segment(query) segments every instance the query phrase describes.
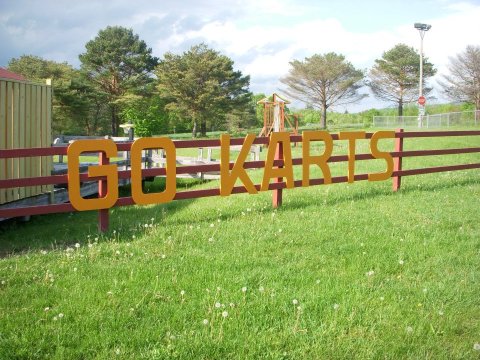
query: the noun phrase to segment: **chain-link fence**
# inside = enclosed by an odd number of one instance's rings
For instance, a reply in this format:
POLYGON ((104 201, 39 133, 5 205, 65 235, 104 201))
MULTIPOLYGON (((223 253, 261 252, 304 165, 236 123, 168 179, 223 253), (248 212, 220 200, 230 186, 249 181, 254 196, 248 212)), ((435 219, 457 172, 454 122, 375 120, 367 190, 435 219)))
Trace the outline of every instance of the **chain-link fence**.
POLYGON ((411 127, 420 128, 432 128, 455 127, 469 127, 480 126, 480 110, 476 111, 455 112, 429 115, 424 115, 420 121, 419 116, 374 116, 373 121, 374 127, 387 128, 395 128, 399 127, 404 128, 413 128, 411 127))

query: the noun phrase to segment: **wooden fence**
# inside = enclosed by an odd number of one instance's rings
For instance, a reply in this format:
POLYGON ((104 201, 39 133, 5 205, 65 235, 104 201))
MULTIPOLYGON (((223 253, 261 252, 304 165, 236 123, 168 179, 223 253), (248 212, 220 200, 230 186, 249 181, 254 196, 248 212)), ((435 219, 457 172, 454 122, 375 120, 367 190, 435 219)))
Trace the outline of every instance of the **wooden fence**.
MULTIPOLYGON (((480 168, 480 162, 474 163, 411 169, 402 169, 402 159, 408 157, 449 155, 454 154, 479 153, 480 147, 428 150, 403 151, 403 143, 406 138, 480 136, 480 131, 405 132, 400 129, 395 132, 395 150, 390 153, 394 159, 394 168, 392 176, 394 192, 399 190, 402 177, 423 174, 480 168)), ((76 211, 70 203, 0 209, 0 218, 16 217, 43 214, 76 211)), ((32 185, 41 186, 56 184, 64 184, 68 182, 68 175, 54 175, 52 176, 41 176, 19 179, 12 179, 0 180, 0 189, 5 189, 32 185)), ((41 156, 67 155, 67 147, 51 147, 45 148, 10 150, 0 150, 0 159, 5 159, 41 156)), ((190 199, 220 195, 220 188, 182 191, 176 193, 174 200, 190 199)), ((220 140, 186 140, 182 141, 173 141, 176 149, 220 146, 220 140)), ((181 174, 215 171, 220 171, 220 164, 210 164, 206 165, 177 166, 176 173, 181 174)), ((280 206, 282 201, 282 190, 287 187, 282 178, 275 178, 268 189, 273 191, 273 207, 280 206)), ((142 169, 142 177, 165 176, 167 172, 165 168, 142 169)), ((99 231, 105 231, 108 227, 108 209, 99 210, 99 231)), ((99 186, 99 197, 105 197, 107 182, 105 177, 95 179, 99 186)), ((245 169, 261 168, 265 167, 265 161, 247 161, 243 164, 245 169)), ((132 196, 118 198, 114 206, 125 206, 134 204, 132 196)), ((274 166, 283 167, 282 147, 277 146, 274 166)), ((348 161, 348 155, 336 155, 329 158, 330 163, 348 161)), ((131 170, 118 170, 118 179, 129 179, 131 175, 131 170)), ((348 182, 348 176, 337 176, 331 178, 331 183, 341 183, 348 182)), ((116 145, 119 151, 129 151, 133 143, 129 142, 116 145)), ((371 154, 355 154, 355 160, 367 160, 374 159, 371 154)), ((255 138, 254 144, 268 144, 270 139, 266 137, 255 138)), ((323 178, 310 179, 310 186, 325 184, 323 178)), ((244 186, 234 186, 232 194, 243 193, 247 192, 244 186)), ((368 180, 368 174, 354 174, 355 181, 368 180)), ((108 159, 101 151, 99 158, 100 165, 108 164, 108 159)), ((302 142, 302 136, 290 136, 291 143, 302 142)), ((243 144, 244 138, 229 141, 232 146, 243 144)), ((79 179, 83 182, 89 180, 87 173, 81 173, 79 179)), ((302 158, 293 158, 293 165, 302 165, 302 158)), ((296 180, 293 187, 302 187, 302 180, 296 180)), ((339 139, 339 134, 331 134, 334 141, 339 139)), ((374 133, 366 133, 366 138, 370 139, 374 133)), ((258 191, 261 185, 255 185, 258 191)), ((232 162, 229 169, 233 168, 232 162)))
MULTIPOLYGON (((24 148, 41 148, 50 147, 51 143, 52 86, 0 78, 0 151, 24 148)), ((26 157, 0 158, 0 180, 45 177, 51 175, 52 165, 52 157, 38 156, 30 156, 26 157)), ((48 184, 36 185, 19 187, 10 188, 0 187, 0 204, 14 201, 44 193, 52 190, 52 185, 48 184)))

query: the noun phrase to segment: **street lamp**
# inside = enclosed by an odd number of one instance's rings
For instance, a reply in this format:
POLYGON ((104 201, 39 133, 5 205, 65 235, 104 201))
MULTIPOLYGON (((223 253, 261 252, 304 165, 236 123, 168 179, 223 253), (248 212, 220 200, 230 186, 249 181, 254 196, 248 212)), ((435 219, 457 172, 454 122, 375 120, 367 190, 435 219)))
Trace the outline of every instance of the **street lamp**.
POLYGON ((420 65, 419 88, 419 100, 418 98, 419 105, 418 128, 422 127, 422 123, 423 117, 425 113, 425 99, 423 96, 423 39, 426 31, 428 31, 432 26, 427 24, 421 23, 415 23, 414 26, 415 29, 419 30, 421 40, 420 45, 420 65))

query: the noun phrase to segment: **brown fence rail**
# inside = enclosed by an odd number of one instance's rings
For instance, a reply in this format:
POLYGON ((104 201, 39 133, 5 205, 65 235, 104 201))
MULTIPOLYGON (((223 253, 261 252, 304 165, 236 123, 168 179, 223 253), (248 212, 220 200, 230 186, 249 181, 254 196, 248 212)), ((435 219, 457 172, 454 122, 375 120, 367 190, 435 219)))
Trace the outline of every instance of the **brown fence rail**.
MULTIPOLYGON (((395 150, 390 153, 394 159, 394 170, 392 175, 394 192, 400 189, 401 177, 423 174, 480 168, 480 163, 463 164, 402 170, 402 159, 408 157, 476 153, 480 153, 480 147, 448 149, 403 151, 403 142, 405 138, 480 136, 480 131, 464 131, 404 132, 400 129, 395 132, 395 150)), ((77 211, 70 203, 55 204, 6 208, 0 209, 0 218, 8 218, 44 214, 77 211)), ((0 189, 9 189, 30 186, 40 186, 62 184, 68 183, 68 175, 53 175, 22 178, 0 179, 0 189)), ((0 149, 0 159, 24 158, 40 156, 67 155, 67 147, 59 147, 18 149, 0 149)), ((190 199, 220 195, 220 188, 182 191, 176 193, 174 200, 190 199)), ((176 149, 220 146, 220 140, 179 140, 174 142, 176 149)), ((178 166, 175 173, 180 174, 220 171, 220 164, 178 166)), ((282 201, 282 190, 286 187, 286 183, 280 178, 275 178, 268 189, 273 191, 273 207, 280 206, 282 201)), ((98 181, 100 198, 105 195, 106 178, 89 178, 87 173, 80 173, 81 182, 92 181, 98 181)), ((142 169, 142 178, 166 175, 166 168, 142 169)), ((105 231, 108 227, 108 209, 99 210, 99 231, 105 231)), ((247 161, 243 164, 245 169, 263 168, 266 161, 247 161)), ((125 206, 134 204, 132 196, 118 198, 114 206, 125 206)), ((348 155, 338 155, 329 157, 328 162, 332 163, 348 161, 348 155)), ((283 167, 283 163, 280 145, 273 166, 283 167)), ((131 170, 119 170, 118 179, 129 179, 131 175, 131 170)), ((130 151, 132 142, 117 144, 118 151, 130 151)), ((331 183, 341 183, 348 182, 348 176, 331 177, 331 183)), ((366 160, 373 159, 372 154, 355 154, 355 160, 366 160)), ((255 139, 254 144, 269 144, 269 137, 259 137, 255 139)), ((235 186, 231 194, 238 194, 247 192, 244 186, 235 186)), ((324 184, 324 178, 310 179, 310 186, 324 184)), ((368 174, 355 174, 355 181, 368 180, 368 174)), ((244 141, 243 137, 230 140, 231 145, 242 145, 244 141)), ((302 142, 302 136, 290 136, 291 143, 302 142)), ((302 165, 302 158, 293 158, 293 165, 302 165)), ((295 180, 294 187, 302 187, 302 180, 295 180)), ((100 164, 106 160, 103 153, 99 153, 100 164)), ((331 134, 334 141, 339 139, 338 134, 331 134)), ((374 133, 366 133, 366 138, 370 139, 374 133)), ((255 189, 260 190, 259 183, 255 189)), ((229 169, 233 168, 232 161, 229 169)))

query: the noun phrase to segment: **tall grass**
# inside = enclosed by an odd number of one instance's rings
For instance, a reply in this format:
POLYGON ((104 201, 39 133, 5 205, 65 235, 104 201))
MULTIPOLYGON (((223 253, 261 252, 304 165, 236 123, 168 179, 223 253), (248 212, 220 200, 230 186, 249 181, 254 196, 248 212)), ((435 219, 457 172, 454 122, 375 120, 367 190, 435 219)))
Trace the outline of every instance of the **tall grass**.
MULTIPOLYGON (((143 207, 125 207, 112 210, 110 231, 103 235, 96 234, 96 214, 91 212, 40 216, 27 223, 10 222, 2 225, 0 234, 0 358, 5 359, 238 359, 359 359, 386 358, 477 359, 480 355, 480 299, 480 233, 479 216, 480 176, 476 170, 404 178, 401 192, 391 193, 391 182, 341 184, 284 191, 284 206, 277 210, 271 209, 271 193, 197 199, 143 207)), ((407 140, 405 148, 438 148, 480 145, 475 138, 407 140)), ((480 161, 477 153, 443 159, 427 158, 405 159, 405 168, 480 161)), ((383 163, 358 162, 357 172, 379 171, 383 163)), ((178 187, 216 187, 217 183, 181 182, 178 187)), ((340 164, 332 166, 333 174, 345 175, 346 167, 340 164)), ((263 172, 255 170, 250 175, 259 183, 263 172)), ((336 152, 345 152, 345 144, 336 143, 336 152)), ((163 186, 157 179, 151 190, 155 191, 163 186)))

